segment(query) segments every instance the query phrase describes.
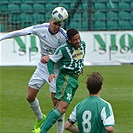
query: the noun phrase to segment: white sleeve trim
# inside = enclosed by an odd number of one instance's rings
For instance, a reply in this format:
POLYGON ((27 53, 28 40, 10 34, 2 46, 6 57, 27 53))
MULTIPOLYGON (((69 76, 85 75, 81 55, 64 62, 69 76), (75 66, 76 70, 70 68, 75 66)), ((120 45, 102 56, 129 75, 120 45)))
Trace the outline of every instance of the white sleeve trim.
POLYGON ((76 114, 76 106, 69 117, 70 120, 75 123, 77 121, 76 114))
POLYGON ((110 125, 114 125, 114 115, 112 110, 112 106, 111 108, 110 104, 108 104, 110 110, 110 114, 111 114, 108 118, 107 116, 105 107, 102 109, 101 114, 101 118, 103 121, 103 125, 106 126, 110 125))

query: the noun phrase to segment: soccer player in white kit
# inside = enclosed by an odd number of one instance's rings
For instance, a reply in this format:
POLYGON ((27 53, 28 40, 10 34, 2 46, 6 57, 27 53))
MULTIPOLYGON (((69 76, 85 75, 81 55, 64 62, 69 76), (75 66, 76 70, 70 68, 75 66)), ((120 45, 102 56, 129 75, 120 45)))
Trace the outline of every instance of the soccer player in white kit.
MULTIPOLYGON (((28 85, 28 91, 26 99, 27 99, 31 108, 36 116, 36 123, 35 121, 34 129, 39 128, 41 124, 45 121, 46 117, 42 112, 39 105, 39 102, 36 96, 43 85, 47 82, 49 83, 50 87, 51 96, 54 106, 56 103, 56 99, 55 101, 54 96, 56 92, 56 82, 54 79, 52 82, 48 82, 49 73, 47 68, 47 64, 44 64, 47 60, 45 56, 54 54, 55 50, 61 45, 65 43, 67 39, 66 31, 62 28, 61 29, 62 23, 60 22, 55 22, 55 21, 51 19, 49 22, 50 23, 44 23, 42 24, 29 27, 19 30, 8 33, 0 37, 0 41, 6 39, 12 38, 14 37, 28 35, 32 34, 37 35, 40 41, 41 54, 41 58, 38 64, 36 69, 31 78, 28 85)), ((64 121, 63 116, 57 121, 58 129, 58 133, 62 133, 64 128, 64 121)), ((55 70, 56 75, 58 75, 59 69, 59 65, 57 64, 56 63, 55 70)))

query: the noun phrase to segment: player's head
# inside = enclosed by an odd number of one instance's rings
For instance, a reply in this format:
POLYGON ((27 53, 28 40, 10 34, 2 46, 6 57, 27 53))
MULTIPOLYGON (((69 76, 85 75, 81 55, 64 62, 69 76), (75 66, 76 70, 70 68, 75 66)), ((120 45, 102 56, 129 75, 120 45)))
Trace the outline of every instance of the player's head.
POLYGON ((76 47, 80 47, 81 45, 81 40, 79 32, 75 29, 73 28, 71 28, 67 30, 67 33, 68 41, 72 46, 76 47))
POLYGON ((62 27, 62 22, 66 20, 68 18, 68 14, 67 10, 63 7, 57 7, 52 11, 51 18, 51 19, 49 23, 50 23, 50 25, 49 29, 52 34, 56 34, 60 29, 61 25, 62 27))
POLYGON ((56 34, 60 29, 61 25, 62 27, 62 22, 56 22, 52 19, 49 21, 50 25, 49 29, 52 34, 56 34))
POLYGON ((90 94, 97 94, 101 89, 103 82, 103 77, 99 74, 101 73, 95 72, 91 73, 93 74, 88 75, 88 78, 86 82, 87 88, 89 90, 90 94))

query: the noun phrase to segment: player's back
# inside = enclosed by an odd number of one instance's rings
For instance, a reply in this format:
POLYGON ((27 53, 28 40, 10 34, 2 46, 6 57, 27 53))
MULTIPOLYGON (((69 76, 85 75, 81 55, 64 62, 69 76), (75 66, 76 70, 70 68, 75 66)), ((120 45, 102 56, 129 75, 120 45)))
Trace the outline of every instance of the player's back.
POLYGON ((84 100, 77 105, 76 109, 76 113, 78 124, 78 128, 79 126, 80 133, 106 133, 105 127, 104 127, 102 119, 103 115, 104 117, 108 117, 106 116, 108 112, 104 111, 105 107, 108 108, 108 103, 100 98, 96 96, 90 96, 84 100), (106 114, 101 114, 104 113, 106 114))

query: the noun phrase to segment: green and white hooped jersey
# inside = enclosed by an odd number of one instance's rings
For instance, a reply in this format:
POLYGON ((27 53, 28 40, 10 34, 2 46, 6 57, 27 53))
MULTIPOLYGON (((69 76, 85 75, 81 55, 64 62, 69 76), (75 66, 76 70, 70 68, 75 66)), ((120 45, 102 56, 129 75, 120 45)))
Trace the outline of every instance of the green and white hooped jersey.
MULTIPOLYGON (((55 53, 56 54, 50 55, 50 59, 55 63, 59 61, 60 61, 61 65, 60 68, 60 72, 66 73, 71 75, 75 74, 80 75, 80 74, 82 71, 84 65, 84 61, 85 49, 86 48, 85 43, 84 41, 81 41, 81 47, 79 48, 70 46, 72 45, 67 42, 63 45, 58 48, 55 53)), ((50 69, 50 66, 49 67, 50 69)))
POLYGON ((80 133, 106 133, 105 126, 114 126, 114 116, 111 105, 106 101, 101 98, 100 98, 96 96, 89 96, 81 102, 76 105, 69 118, 69 121, 73 123, 78 122, 78 127, 80 131, 80 133))

